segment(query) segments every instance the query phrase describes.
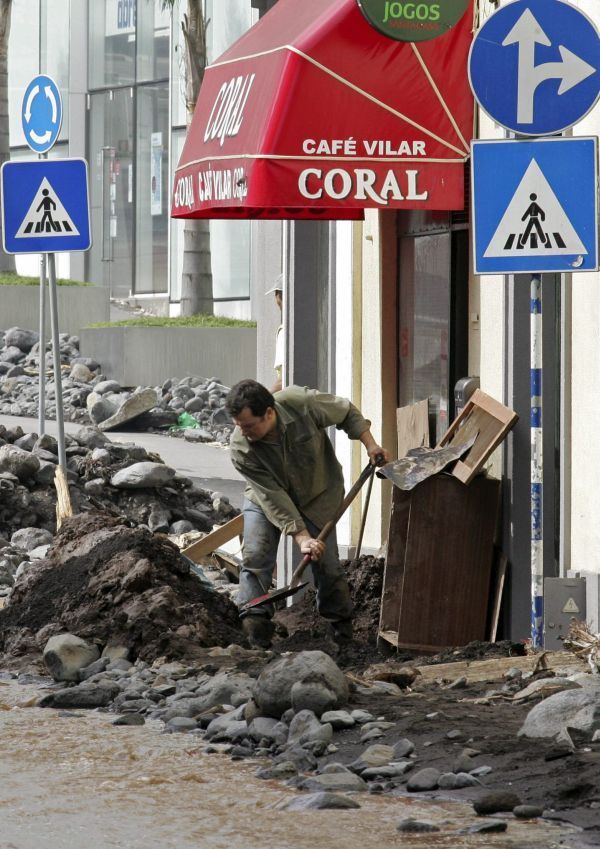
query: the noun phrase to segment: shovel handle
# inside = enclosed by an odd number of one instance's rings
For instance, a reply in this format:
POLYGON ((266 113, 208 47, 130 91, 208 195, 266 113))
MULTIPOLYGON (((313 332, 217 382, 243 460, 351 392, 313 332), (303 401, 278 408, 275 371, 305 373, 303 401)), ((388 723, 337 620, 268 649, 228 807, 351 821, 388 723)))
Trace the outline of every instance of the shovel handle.
MULTIPOLYGON (((343 500, 335 516, 324 525, 317 538, 318 541, 324 542, 327 538, 341 517, 352 502, 366 481, 371 477, 374 467, 370 461, 343 500)), ((307 553, 293 572, 289 586, 293 587, 300 581, 305 570, 311 561, 311 556, 307 553)))

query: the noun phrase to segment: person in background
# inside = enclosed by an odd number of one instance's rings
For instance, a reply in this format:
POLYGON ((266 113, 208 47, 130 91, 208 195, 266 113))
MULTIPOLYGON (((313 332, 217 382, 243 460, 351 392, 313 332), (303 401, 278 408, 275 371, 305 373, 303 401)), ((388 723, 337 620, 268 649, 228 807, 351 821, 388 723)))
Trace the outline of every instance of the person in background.
POLYGON ((274 368, 276 376, 275 382, 271 388, 271 392, 276 392, 282 389, 283 383, 284 336, 283 317, 282 313, 283 305, 283 274, 280 274, 277 278, 274 286, 265 293, 265 295, 274 294, 276 304, 280 312, 281 321, 276 332, 274 368))
MULTIPOLYGON (((247 481, 243 510, 244 524, 243 560, 239 580, 238 606, 242 607, 245 603, 266 593, 270 589, 281 533, 291 536, 302 554, 311 556, 318 612, 332 624, 334 640, 340 642, 352 639, 352 603, 346 577, 340 563, 334 529, 324 542, 317 539, 322 527, 336 515, 344 494, 343 472, 326 431, 331 425, 363 443, 372 463, 390 460, 388 452, 379 445, 371 434, 370 423, 348 399, 300 386, 291 386, 274 394, 255 380, 247 379, 235 385, 226 397, 225 406, 236 426, 230 440, 232 463, 247 481)), ((251 646, 269 647, 274 630, 272 605, 261 605, 242 614, 242 626, 251 646)))

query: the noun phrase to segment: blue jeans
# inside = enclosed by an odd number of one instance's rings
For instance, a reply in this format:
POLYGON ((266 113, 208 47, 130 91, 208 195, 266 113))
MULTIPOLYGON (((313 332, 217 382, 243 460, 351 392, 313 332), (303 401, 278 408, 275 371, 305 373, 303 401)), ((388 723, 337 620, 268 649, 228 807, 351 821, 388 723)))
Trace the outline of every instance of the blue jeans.
MULTIPOLYGON (((268 592, 271 586, 281 532, 278 528, 269 522, 262 510, 245 498, 243 507, 244 527, 244 538, 242 551, 243 559, 239 582, 238 606, 268 592)), ((321 616, 334 622, 351 619, 353 607, 346 577, 339 560, 335 530, 334 528, 325 542, 326 549, 323 558, 311 566, 316 590, 317 608, 321 616)), ((264 604, 247 613, 265 615, 272 617, 274 610, 273 605, 264 604)), ((320 531, 310 520, 302 516, 307 528, 313 537, 317 537, 320 531)))

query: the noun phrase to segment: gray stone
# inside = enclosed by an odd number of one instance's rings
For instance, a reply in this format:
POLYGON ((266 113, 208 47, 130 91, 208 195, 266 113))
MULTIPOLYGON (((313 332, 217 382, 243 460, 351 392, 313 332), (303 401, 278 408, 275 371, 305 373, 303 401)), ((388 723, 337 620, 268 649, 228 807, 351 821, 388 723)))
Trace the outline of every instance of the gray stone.
POLYGON ((340 707, 347 702, 349 693, 346 677, 332 659, 322 651, 306 651, 280 658, 269 664, 263 669, 254 687, 253 697, 263 714, 277 718, 292 706, 292 688, 296 682, 306 680, 314 681, 319 680, 336 695, 336 703, 329 708, 340 707))
POLYGON ((413 792, 422 792, 437 789, 439 780, 441 773, 435 768, 427 767, 418 771, 410 776, 406 786, 408 791, 413 792))
POLYGON ((118 684, 106 682, 95 684, 87 682, 78 686, 59 690, 43 697, 37 704, 41 707, 71 709, 84 708, 89 709, 108 706, 119 692, 118 684))
POLYGON ((171 525, 169 529, 169 533, 173 535, 181 535, 195 530, 194 525, 190 522, 186 520, 178 520, 171 525))
POLYGON ((518 734, 530 738, 554 738, 567 725, 571 725, 573 719, 580 710, 600 702, 600 681, 596 687, 584 688, 563 691, 552 695, 535 705, 528 714, 518 734))
POLYGON ((336 730, 352 727, 357 724, 355 720, 346 710, 338 710, 336 711, 326 711, 321 716, 321 722, 331 724, 333 729, 336 730))
POLYGON ((94 392, 99 395, 103 395, 107 393, 118 393, 122 391, 122 388, 118 382, 114 380, 103 380, 105 381, 100 381, 94 385, 94 392))
POLYGON ((254 679, 244 673, 231 673, 224 672, 216 674, 196 690, 196 699, 201 706, 198 713, 220 704, 229 704, 235 707, 245 704, 251 698, 254 679))
POLYGON ((102 659, 106 659, 107 663, 111 663, 118 660, 129 660, 131 655, 131 650, 126 646, 119 644, 109 644, 104 647, 101 656, 102 659))
POLYGON ((33 454, 12 445, 7 444, 0 447, 0 472, 8 472, 14 475, 22 482, 29 480, 34 477, 40 466, 40 460, 33 454))
POLYGON ((266 738, 269 742, 278 745, 282 745, 287 742, 288 732, 287 726, 274 718, 260 716, 253 719, 248 726, 248 736, 252 739, 258 742, 266 738))
POLYGON ((29 452, 31 452, 37 440, 37 436, 34 432, 29 434, 26 434, 15 441, 13 444, 17 447, 29 452))
POLYGON ((85 365, 81 363, 76 363, 71 366, 70 376, 72 379, 79 382, 88 383, 94 379, 94 373, 85 365))
POLYGON ((401 759, 408 756, 414 752, 415 748, 414 744, 407 738, 402 738, 393 745, 393 755, 394 759, 401 759))
POLYGON ((360 805, 352 799, 335 793, 325 791, 296 797, 291 800, 286 799, 276 805, 276 809, 294 811, 333 809, 338 810, 348 810, 360 808, 360 805))
MULTIPOLYGON (((106 398, 99 397, 95 402, 88 406, 88 412, 91 420, 95 425, 99 425, 114 416, 117 410, 116 405, 106 398)), ((88 399, 88 403, 91 397, 91 395, 88 399)))
POLYGON ((78 671, 78 676, 80 681, 85 681, 100 673, 104 672, 109 662, 108 658, 102 657, 78 671))
POLYGON ((11 545, 28 552, 33 551, 36 547, 50 545, 53 541, 53 536, 51 532, 41 528, 29 527, 17 530, 11 537, 11 545))
POLYGON ((364 724, 375 719, 375 717, 370 713, 366 711, 357 709, 351 711, 351 717, 359 724, 364 724))
POLYGON ((480 815, 484 815, 502 812, 510 812, 522 802, 519 797, 515 792, 508 790, 498 790, 485 793, 473 802, 473 807, 476 813, 480 815))
POLYGON ((282 761, 270 767, 263 768, 259 768, 256 773, 257 777, 264 780, 272 780, 276 779, 281 780, 292 777, 298 774, 298 769, 292 761, 282 761))
POLYGON ((79 671, 98 659, 100 655, 98 647, 90 644, 75 635, 66 633, 54 636, 49 639, 44 649, 44 661, 52 677, 57 681, 79 681, 79 671))
POLYGON ((120 470, 114 474, 110 481, 111 485, 117 488, 127 489, 146 488, 157 488, 168 485, 172 480, 176 473, 174 469, 161 463, 151 462, 139 462, 120 470))
POLYGON ((508 826, 506 822, 498 820, 490 820, 481 823, 477 823, 473 825, 459 830, 458 834, 475 834, 498 833, 506 832, 508 826))
POLYGON ((361 776, 365 779, 383 778, 392 779, 403 775, 410 771, 414 768, 414 761, 405 760, 400 762, 394 762, 387 765, 376 767, 371 767, 366 769, 361 772, 361 776))
POLYGON ((394 747, 382 744, 375 744, 368 747, 355 761, 350 764, 350 767, 353 771, 360 772, 365 769, 384 766, 390 764, 394 759, 394 747))
POLYGON ((338 702, 338 698, 336 693, 324 683, 321 677, 315 678, 311 676, 303 679, 294 683, 291 690, 292 709, 296 712, 307 710, 312 711, 315 715, 319 717, 325 712, 335 708, 338 702))
POLYGON ((205 735, 207 740, 216 741, 224 740, 233 742, 246 736, 248 732, 248 727, 246 721, 242 718, 243 712, 240 707, 234 711, 229 712, 212 720, 206 729, 205 735))
POLYGON ((125 714, 118 717, 113 721, 112 725, 119 726, 141 726, 145 724, 145 720, 143 716, 137 713, 128 713, 130 714, 125 714))
POLYGON ((538 697, 542 695, 546 697, 562 691, 579 688, 580 684, 567 678, 556 677, 550 678, 538 679, 532 682, 513 696, 514 701, 522 701, 538 697))
POLYGON ((28 330, 15 327, 7 330, 4 339, 4 345, 8 347, 13 346, 20 350, 20 352, 29 353, 33 347, 39 340, 39 334, 32 330, 28 330))
POLYGON ((397 831, 403 833, 424 833, 439 832, 441 828, 430 822, 417 820, 413 818, 407 818, 400 821, 397 826, 397 831))
POLYGON ((351 772, 343 773, 330 773, 313 776, 308 777, 302 781, 300 786, 304 789, 313 791, 348 792, 363 792, 367 790, 368 786, 364 780, 359 776, 351 772))
POLYGON ((313 743, 330 743, 333 733, 332 725, 321 723, 314 713, 308 710, 302 710, 294 716, 289 726, 288 743, 291 746, 297 745, 302 746, 313 743))
POLYGON ((513 810, 513 815, 518 818, 523 819, 533 819, 542 817, 544 809, 542 806, 527 804, 523 804, 521 805, 517 805, 513 810))
POLYGON ((186 717, 174 717, 166 723, 165 731, 168 733, 188 733, 195 730, 198 726, 196 721, 194 719, 186 717))
POLYGON ((82 427, 73 435, 78 444, 90 449, 104 446, 110 443, 110 439, 96 428, 88 427, 82 427))
POLYGON ((130 421, 140 415, 147 412, 157 405, 158 399, 156 391, 148 388, 134 394, 124 401, 115 414, 108 419, 102 422, 99 426, 102 431, 110 430, 126 422, 130 421))

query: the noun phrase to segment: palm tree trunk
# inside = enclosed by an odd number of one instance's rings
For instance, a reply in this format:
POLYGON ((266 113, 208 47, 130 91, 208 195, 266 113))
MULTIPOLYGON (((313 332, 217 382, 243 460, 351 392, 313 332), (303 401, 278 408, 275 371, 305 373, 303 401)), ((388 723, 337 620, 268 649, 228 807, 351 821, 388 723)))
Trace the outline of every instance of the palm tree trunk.
MULTIPOLYGON (((0 0, 0 165, 10 159, 8 100, 8 44, 10 28, 12 0, 0 0)), ((0 272, 15 271, 15 263, 14 256, 6 254, 0 247, 0 272)), ((2 222, 0 218, 0 245, 2 233, 2 222)))

